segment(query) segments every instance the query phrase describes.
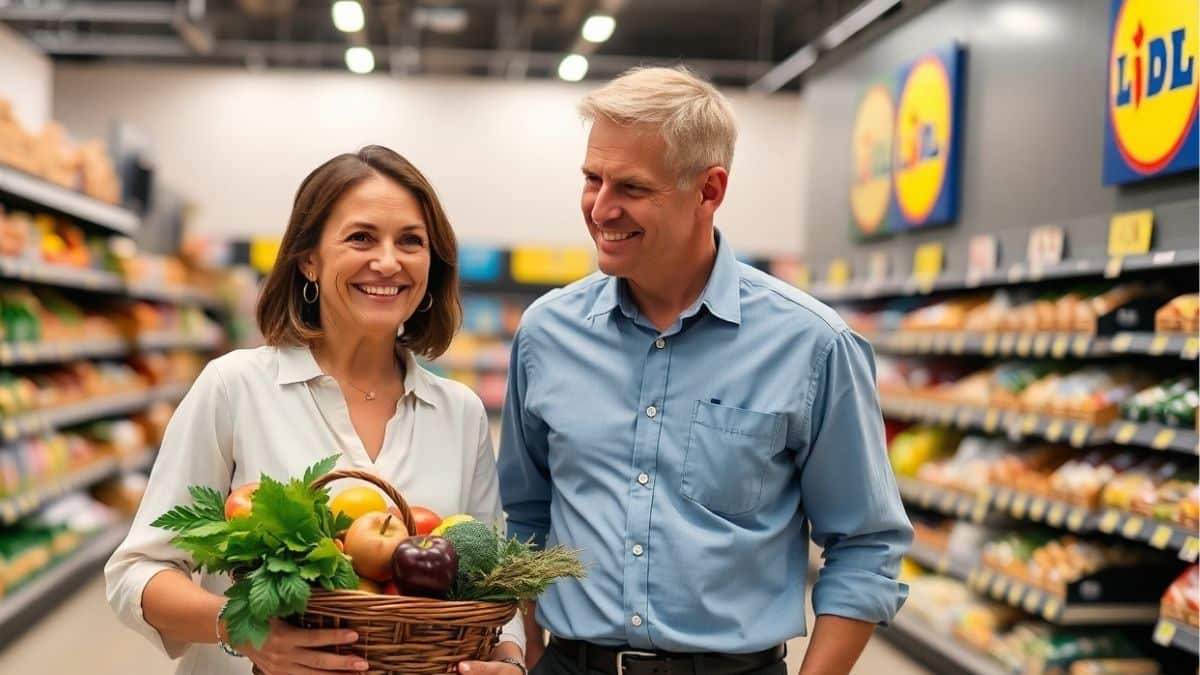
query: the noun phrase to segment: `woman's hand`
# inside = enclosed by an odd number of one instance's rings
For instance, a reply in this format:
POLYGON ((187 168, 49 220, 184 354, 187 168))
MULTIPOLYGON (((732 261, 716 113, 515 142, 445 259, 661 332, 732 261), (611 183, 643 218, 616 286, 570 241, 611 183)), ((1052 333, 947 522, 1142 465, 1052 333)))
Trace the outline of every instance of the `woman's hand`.
POLYGON ((521 669, 513 664, 498 661, 498 659, 513 658, 523 662, 523 655, 521 650, 515 643, 505 641, 498 644, 492 652, 490 661, 465 661, 458 664, 458 672, 463 675, 522 675, 521 669))
POLYGON ((271 621, 269 637, 260 650, 249 645, 236 647, 266 675, 325 675, 329 673, 355 673, 367 670, 370 665, 359 656, 332 654, 314 648, 350 644, 357 640, 357 635, 352 631, 341 629, 305 629, 292 626, 280 620, 276 619, 271 621))

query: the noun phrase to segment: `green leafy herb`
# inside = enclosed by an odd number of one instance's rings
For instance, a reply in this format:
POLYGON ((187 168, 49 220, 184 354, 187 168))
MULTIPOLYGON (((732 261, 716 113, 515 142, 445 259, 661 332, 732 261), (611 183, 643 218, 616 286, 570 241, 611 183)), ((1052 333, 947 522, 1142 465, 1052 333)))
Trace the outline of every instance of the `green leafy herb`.
POLYGON ((264 475, 251 500, 251 515, 227 521, 224 514, 224 498, 215 490, 200 485, 188 488, 194 504, 174 507, 151 525, 177 533, 171 543, 190 554, 198 569, 209 573, 231 573, 236 581, 225 593, 229 599, 223 614, 232 645, 252 644, 260 648, 267 638, 271 619, 290 616, 304 611, 312 585, 331 590, 357 588, 359 581, 349 559, 335 546, 333 538, 350 526, 351 518, 330 512, 328 489, 310 489, 309 484, 335 467, 338 457, 334 455, 308 468, 301 479, 284 483, 264 475))
POLYGON ((579 551, 558 546, 539 551, 531 541, 521 541, 515 538, 507 539, 497 535, 497 544, 499 549, 498 562, 488 571, 468 571, 461 575, 449 599, 495 602, 523 601, 536 599, 553 583, 561 578, 583 579, 586 575, 586 567, 578 558, 579 551))

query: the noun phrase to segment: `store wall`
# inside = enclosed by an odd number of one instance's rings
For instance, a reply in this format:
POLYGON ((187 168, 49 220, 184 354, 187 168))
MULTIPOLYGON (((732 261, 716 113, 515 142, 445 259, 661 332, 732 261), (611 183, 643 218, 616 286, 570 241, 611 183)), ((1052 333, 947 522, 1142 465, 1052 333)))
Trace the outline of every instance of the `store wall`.
POLYGON ((0 98, 6 99, 12 106, 16 118, 28 132, 38 133, 49 118, 53 80, 52 64, 48 58, 21 36, 0 23, 0 98))
MULTIPOLYGON (((55 114, 81 133, 103 133, 109 120, 119 117, 143 129, 155 142, 156 161, 165 179, 199 205, 196 224, 207 232, 235 236, 281 233, 296 188, 306 173, 331 156, 370 143, 386 144, 406 155, 427 174, 443 198, 461 240, 505 245, 517 243, 588 244, 577 206, 586 131, 573 107, 592 84, 576 85, 543 81, 512 82, 479 80, 399 80, 383 75, 362 77, 345 74, 302 72, 249 73, 244 70, 58 65, 55 80, 55 114)), ((801 239, 801 153, 803 113, 797 96, 765 98, 730 93, 742 128, 728 200, 719 214, 719 223, 743 253, 798 252, 801 239)))
POLYGON ((860 51, 808 79, 804 93, 812 146, 807 197, 808 258, 818 266, 814 274, 823 277, 825 264, 836 255, 848 255, 857 276, 864 276, 872 251, 890 252, 894 275, 908 276, 915 246, 930 240, 946 241, 947 269, 961 273, 969 237, 980 233, 998 234, 1004 259, 1024 258, 1029 228, 1043 223, 1063 226, 1067 231, 1069 256, 1103 256, 1110 213, 1122 210, 1157 206, 1156 248, 1184 248, 1197 246, 1197 174, 1193 172, 1123 188, 1102 186, 1102 158, 1109 2, 1098 0, 1039 2, 1011 0, 949 0, 932 7, 860 51), (859 95, 872 77, 893 71, 898 65, 953 40, 963 43, 967 52, 959 219, 953 227, 897 235, 872 244, 855 245, 849 237, 850 135, 859 95))

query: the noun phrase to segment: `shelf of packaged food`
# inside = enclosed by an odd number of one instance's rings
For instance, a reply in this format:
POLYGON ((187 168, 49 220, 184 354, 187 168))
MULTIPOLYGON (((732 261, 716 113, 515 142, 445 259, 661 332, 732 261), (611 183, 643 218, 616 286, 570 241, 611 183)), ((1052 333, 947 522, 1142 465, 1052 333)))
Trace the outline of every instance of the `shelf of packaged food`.
POLYGON ((1009 671, 1000 663, 934 627, 902 610, 893 619, 888 626, 879 630, 880 636, 916 656, 939 673, 953 673, 957 675, 1008 675, 1009 671))
POLYGON ((930 280, 913 278, 876 280, 862 279, 840 285, 825 283, 814 284, 809 291, 813 296, 825 302, 849 302, 891 297, 917 295, 945 291, 971 290, 977 288, 1013 285, 1055 280, 1101 277, 1115 278, 1129 272, 1188 267, 1200 264, 1200 249, 1179 249, 1153 252, 1116 258, 1068 260, 1039 269, 1020 263, 991 273, 978 275, 957 274, 940 276, 930 280))
POLYGON ((1200 654, 1200 629, 1173 619, 1160 616, 1157 621, 1153 635, 1153 640, 1158 644, 1183 650, 1193 654, 1200 654))
POLYGON ((1200 555, 1200 538, 1181 525, 1159 521, 1139 514, 1109 508, 1096 510, 1041 496, 1029 494, 1004 487, 990 487, 977 493, 971 493, 935 485, 911 477, 897 477, 902 499, 909 505, 939 512, 950 517, 980 523, 990 515, 1006 515, 1016 519, 1046 524, 1052 527, 1085 534, 1099 532, 1114 535, 1158 549, 1176 551, 1182 560, 1195 563, 1200 555))
POLYGON ((965 581, 971 570, 970 566, 954 558, 949 552, 918 543, 914 543, 906 555, 915 562, 938 574, 965 581))
POLYGON ((175 402, 181 399, 188 389, 187 385, 166 385, 145 390, 122 393, 50 409, 19 414, 0 421, 0 439, 9 443, 19 438, 139 410, 159 401, 175 402))
POLYGON ((29 342, 0 344, 0 367, 31 365, 62 362, 77 359, 100 358, 117 358, 127 356, 130 352, 128 344, 125 340, 113 338, 87 342, 29 342))
POLYGON ((101 201, 82 193, 55 184, 11 167, 0 165, 0 193, 20 199, 73 218, 100 226, 124 235, 134 235, 140 227, 140 218, 133 212, 118 206, 101 201))
POLYGON ((154 462, 155 453, 148 450, 135 456, 124 458, 110 456, 97 459, 87 466, 64 476, 57 477, 44 484, 30 488, 16 495, 0 498, 0 526, 12 524, 37 511, 46 503, 65 494, 93 485, 122 472, 145 469, 154 462))
POLYGON ((1109 336, 1063 332, 1017 333, 938 331, 899 331, 891 333, 870 335, 869 339, 876 350, 882 353, 901 355, 979 355, 988 357, 1083 358, 1103 357, 1121 354, 1168 356, 1194 360, 1200 347, 1200 336, 1171 333, 1120 333, 1109 336))
POLYGON ((92 577, 94 571, 100 568, 127 535, 131 523, 123 522, 91 536, 80 546, 18 589, 0 598, 0 646, 10 642, 71 592, 92 577))
POLYGON ((980 567, 971 572, 967 579, 967 586, 977 593, 1041 617, 1047 621, 1061 626, 1151 624, 1158 618, 1158 605, 1154 603, 1069 603, 1064 598, 987 567, 980 567))
POLYGON ((216 349, 221 341, 220 335, 215 334, 209 335, 189 335, 170 332, 139 334, 136 343, 138 348, 144 350, 158 350, 187 349, 201 351, 211 351, 216 349))
POLYGON ((24 258, 0 257, 0 278, 24 281, 52 285, 58 287, 112 293, 120 292, 124 286, 121 277, 111 272, 51 264, 24 258))
POLYGON ((205 309, 220 310, 225 306, 217 297, 197 289, 155 285, 140 283, 133 283, 126 286, 126 290, 129 295, 138 299, 176 304, 197 305, 205 309))
POLYGON ((1167 427, 1152 423, 1139 423, 1120 420, 1111 423, 1095 424, 1073 419, 1045 416, 1004 409, 953 404, 915 396, 895 394, 883 394, 880 398, 883 412, 891 417, 960 428, 980 430, 990 433, 1003 432, 1015 440, 1032 437, 1043 438, 1052 442, 1064 442, 1076 447, 1086 447, 1110 442, 1119 444, 1200 456, 1200 435, 1189 429, 1167 427))

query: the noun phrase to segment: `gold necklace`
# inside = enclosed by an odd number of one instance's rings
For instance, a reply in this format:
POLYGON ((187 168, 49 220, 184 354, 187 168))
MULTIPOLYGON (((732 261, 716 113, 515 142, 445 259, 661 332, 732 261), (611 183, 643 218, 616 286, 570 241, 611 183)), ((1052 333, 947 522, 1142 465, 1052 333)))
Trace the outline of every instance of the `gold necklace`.
POLYGON ((376 399, 376 392, 364 390, 358 387, 346 380, 345 382, 351 387, 361 393, 363 393, 366 401, 372 401, 376 399))

